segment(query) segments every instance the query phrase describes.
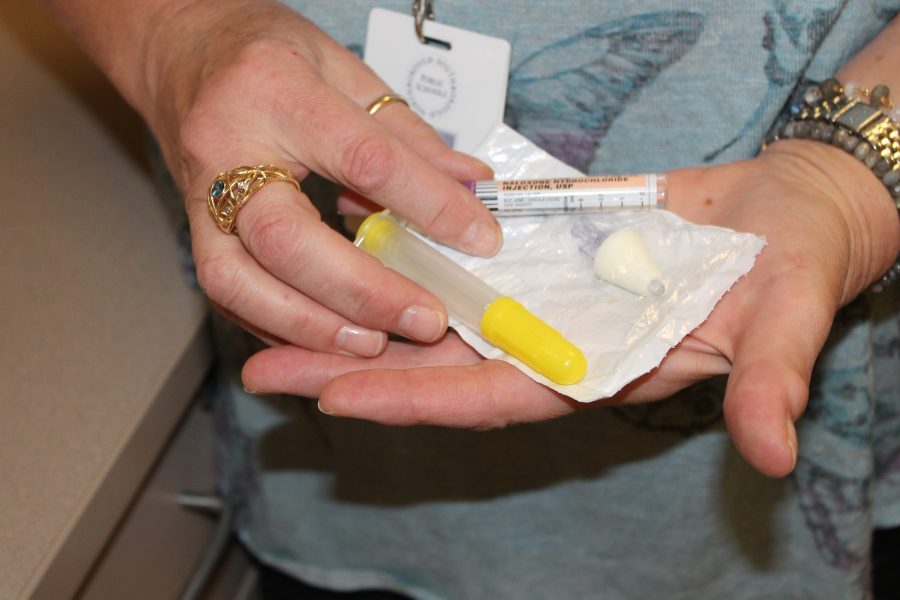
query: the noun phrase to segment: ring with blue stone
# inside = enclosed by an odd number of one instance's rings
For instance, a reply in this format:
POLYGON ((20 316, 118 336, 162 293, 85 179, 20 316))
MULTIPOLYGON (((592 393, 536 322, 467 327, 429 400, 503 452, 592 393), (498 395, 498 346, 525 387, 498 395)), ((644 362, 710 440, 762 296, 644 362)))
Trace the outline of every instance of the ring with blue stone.
POLYGON ((218 174, 209 188, 207 197, 210 214, 223 232, 228 233, 236 233, 235 219, 241 207, 251 198, 253 194, 266 185, 273 182, 285 182, 293 184, 299 192, 300 184, 288 170, 270 165, 254 166, 241 166, 218 174))

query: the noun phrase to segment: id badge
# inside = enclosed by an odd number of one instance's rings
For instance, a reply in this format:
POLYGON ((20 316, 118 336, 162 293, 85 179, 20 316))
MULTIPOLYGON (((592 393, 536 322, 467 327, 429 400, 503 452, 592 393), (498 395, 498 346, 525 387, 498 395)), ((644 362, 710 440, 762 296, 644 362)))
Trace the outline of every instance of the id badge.
POLYGON ((426 43, 421 43, 415 33, 414 17, 380 8, 370 11, 364 58, 366 63, 397 93, 403 95, 412 110, 433 126, 451 147, 462 152, 472 152, 503 119, 510 59, 510 45, 506 40, 483 35, 430 20, 425 21, 423 27, 426 43))

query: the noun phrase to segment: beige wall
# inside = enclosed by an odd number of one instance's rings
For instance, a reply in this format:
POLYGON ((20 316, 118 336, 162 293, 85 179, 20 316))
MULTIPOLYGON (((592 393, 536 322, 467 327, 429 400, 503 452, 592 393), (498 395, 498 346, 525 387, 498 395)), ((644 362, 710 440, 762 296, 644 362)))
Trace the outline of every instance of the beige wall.
POLYGON ((104 548, 184 413, 209 364, 209 349, 204 330, 205 306, 199 295, 186 284, 179 267, 175 239, 141 156, 142 124, 85 58, 32 0, 0 3, 0 482, 0 598, 41 597, 57 600, 72 596, 104 548))

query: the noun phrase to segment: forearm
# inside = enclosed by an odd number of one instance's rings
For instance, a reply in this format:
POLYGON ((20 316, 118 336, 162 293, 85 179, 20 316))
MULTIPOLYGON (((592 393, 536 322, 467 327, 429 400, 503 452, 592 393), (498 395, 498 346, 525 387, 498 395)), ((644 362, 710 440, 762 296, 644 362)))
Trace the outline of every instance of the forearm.
MULTIPOLYGON (((319 54, 341 48, 311 23, 277 0, 132 0, 125 5, 113 0, 43 0, 52 14, 66 27, 106 74, 123 96, 145 120, 159 142, 167 163, 181 186, 189 183, 182 175, 185 144, 197 144, 212 131, 207 125, 202 132, 188 124, 204 120, 199 107, 208 105, 211 99, 199 100, 201 90, 210 88, 210 82, 249 62, 258 62, 260 53, 271 52, 282 57, 289 50, 297 60, 296 68, 306 67, 306 73, 313 77, 320 71, 319 54), (239 53, 255 48, 255 55, 243 56, 239 53), (280 53, 271 49, 281 43, 280 53)), ((231 82, 218 82, 234 91, 221 99, 233 107, 233 117, 253 119, 247 112, 259 105, 252 98, 260 86, 279 85, 278 81, 257 82, 257 89, 248 89, 248 81, 245 77, 231 82)), ((261 76, 257 65, 251 79, 261 76)))
POLYGON ((900 16, 896 16, 877 37, 840 69, 838 76, 842 81, 851 81, 856 82, 870 89, 880 82, 887 85, 897 94, 900 90, 900 16))
POLYGON ((141 113, 146 115, 150 100, 156 96, 151 75, 158 67, 156 63, 158 59, 150 50, 151 42, 163 27, 167 15, 177 10, 177 6, 186 3, 178 0, 130 0, 127 4, 106 0, 42 0, 51 14, 64 26, 114 84, 127 101, 141 113))
POLYGON ((72 35, 113 83, 128 103, 132 105, 157 132, 169 128, 183 116, 184 109, 193 99, 195 84, 203 71, 218 60, 228 59, 221 56, 216 41, 222 31, 228 31, 229 37, 237 39, 254 23, 263 22, 274 12, 279 13, 271 19, 283 18, 284 8, 274 0, 132 0, 124 4, 113 0, 42 0, 48 10, 72 35))

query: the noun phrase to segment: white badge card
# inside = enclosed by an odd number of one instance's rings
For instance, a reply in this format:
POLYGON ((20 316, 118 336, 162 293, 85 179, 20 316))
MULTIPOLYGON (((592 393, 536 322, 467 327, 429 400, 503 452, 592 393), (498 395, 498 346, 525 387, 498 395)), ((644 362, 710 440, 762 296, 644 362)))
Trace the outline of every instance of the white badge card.
POLYGON ((404 97, 412 109, 437 130, 450 146, 459 151, 471 152, 502 122, 505 106, 510 57, 510 45, 508 41, 449 26, 436 21, 426 20, 422 28, 427 43, 421 43, 415 32, 414 17, 380 8, 370 11, 364 61, 397 93, 404 97))

